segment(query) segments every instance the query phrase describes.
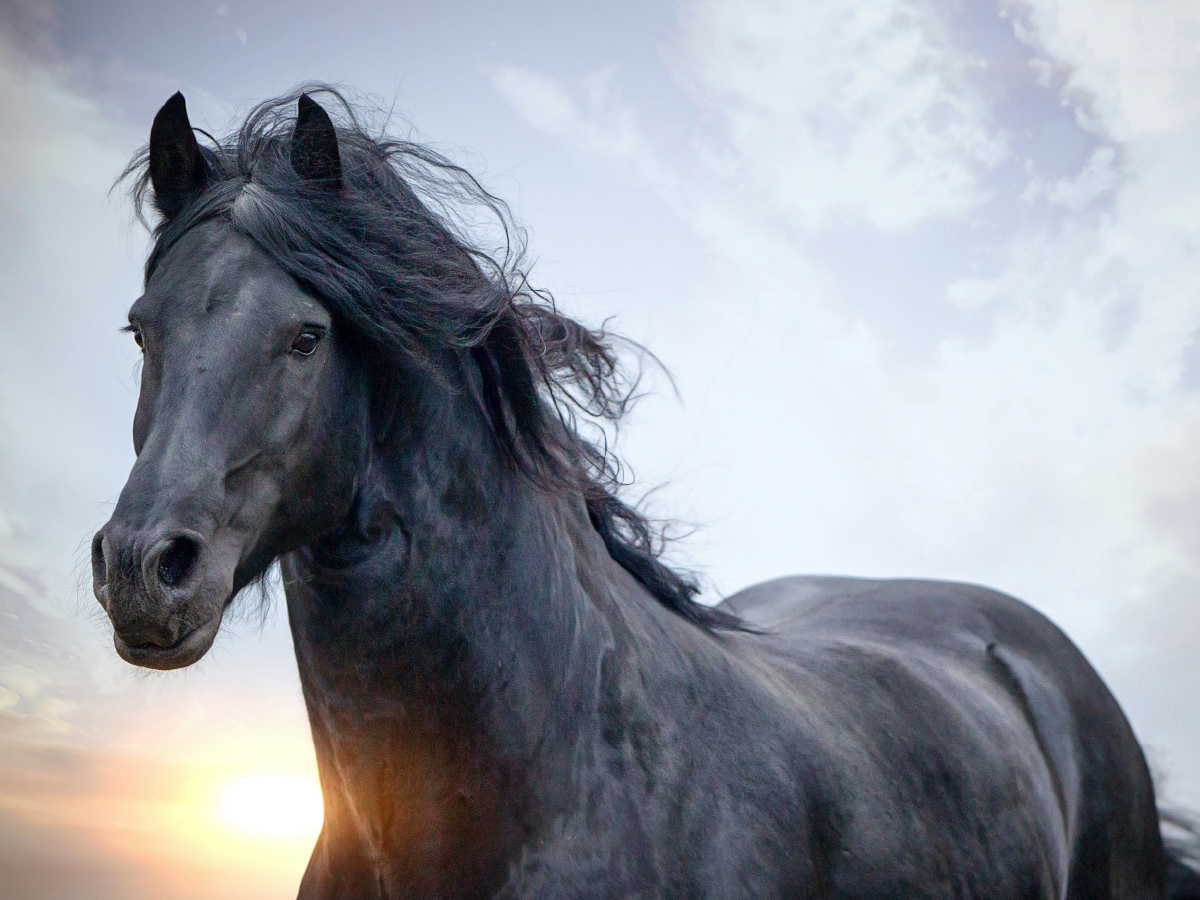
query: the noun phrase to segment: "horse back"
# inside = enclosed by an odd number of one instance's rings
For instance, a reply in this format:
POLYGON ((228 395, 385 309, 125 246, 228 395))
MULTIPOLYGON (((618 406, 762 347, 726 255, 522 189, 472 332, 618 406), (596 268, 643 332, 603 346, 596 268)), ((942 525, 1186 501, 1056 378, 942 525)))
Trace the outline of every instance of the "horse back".
POLYGON ((828 740, 816 753, 825 755, 824 771, 842 773, 823 783, 838 821, 826 827, 853 836, 868 864, 843 867, 843 885, 852 895, 863 879, 903 891, 934 878, 939 870, 967 873, 967 882, 945 886, 944 895, 988 896, 988 873, 1008 872, 1041 889, 1030 895, 1082 898, 1162 897, 1163 853, 1151 781, 1143 754, 1118 704, 1080 651, 1046 617, 1012 597, 978 586, 930 581, 795 577, 759 584, 730 597, 722 604, 760 632, 740 639, 743 652, 799 694, 828 740))

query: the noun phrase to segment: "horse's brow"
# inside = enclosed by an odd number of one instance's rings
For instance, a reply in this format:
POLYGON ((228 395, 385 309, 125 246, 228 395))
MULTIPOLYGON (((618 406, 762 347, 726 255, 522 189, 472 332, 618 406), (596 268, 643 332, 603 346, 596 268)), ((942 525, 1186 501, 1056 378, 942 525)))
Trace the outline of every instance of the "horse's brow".
POLYGON ((139 305, 144 302, 146 296, 145 292, 136 298, 131 302, 127 316, 127 321, 133 323, 135 319, 135 311, 139 305))

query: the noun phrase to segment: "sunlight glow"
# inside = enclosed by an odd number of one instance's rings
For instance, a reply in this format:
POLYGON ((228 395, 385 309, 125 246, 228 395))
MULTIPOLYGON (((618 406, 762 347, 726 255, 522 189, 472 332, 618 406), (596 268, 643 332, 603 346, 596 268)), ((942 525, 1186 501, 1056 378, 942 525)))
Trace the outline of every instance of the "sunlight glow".
POLYGON ((240 777, 228 783, 221 792, 219 806, 220 815, 227 823, 244 832, 271 837, 284 837, 315 836, 322 824, 323 812, 321 793, 317 784, 308 778, 293 774, 274 772, 263 772, 240 777))

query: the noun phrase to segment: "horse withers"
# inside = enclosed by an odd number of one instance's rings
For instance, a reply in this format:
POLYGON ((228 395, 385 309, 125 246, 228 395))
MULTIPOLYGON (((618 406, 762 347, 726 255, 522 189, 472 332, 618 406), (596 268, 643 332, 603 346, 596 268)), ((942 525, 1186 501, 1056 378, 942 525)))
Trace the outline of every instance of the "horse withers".
POLYGON ((94 592, 111 619, 117 653, 133 664, 166 670, 192 664, 207 652, 234 597, 279 561, 324 796, 325 820, 299 891, 301 898, 1041 898, 1200 898, 1200 878, 1164 848, 1148 767, 1127 721, 1098 676, 1064 634, 1026 604, 982 587, 935 582, 790 577, 749 588, 711 609, 695 602, 696 585, 661 562, 649 523, 615 495, 615 459, 575 429, 575 415, 620 418, 627 398, 609 337, 572 322, 526 284, 518 250, 491 256, 454 223, 488 212, 516 239, 506 208, 466 173, 423 146, 371 136, 336 92, 320 88, 343 122, 338 127, 308 91, 259 105, 227 141, 199 144, 178 93, 156 115, 148 148, 129 168, 138 205, 151 194, 159 219, 143 292, 128 316, 145 361, 133 430, 137 460, 111 518, 93 540, 94 592))

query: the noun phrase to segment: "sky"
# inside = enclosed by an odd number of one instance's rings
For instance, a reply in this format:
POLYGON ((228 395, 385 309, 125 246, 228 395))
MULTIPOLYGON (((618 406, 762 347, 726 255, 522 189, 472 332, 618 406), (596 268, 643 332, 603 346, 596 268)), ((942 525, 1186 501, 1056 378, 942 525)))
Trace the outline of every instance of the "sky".
POLYGON ((195 124, 222 133, 254 103, 312 79, 334 82, 392 113, 393 130, 431 143, 480 175, 527 226, 534 278, 571 314, 641 341, 663 360, 676 384, 659 375, 618 436, 649 510, 682 523, 671 559, 700 573, 711 601, 761 579, 796 573, 952 579, 986 584, 1027 600, 1064 628, 1101 672, 1145 745, 1165 803, 1200 810, 1200 165, 1200 3, 1171 0, 870 0, 503 3, 8 2, 0 8, 0 652, 0 900, 293 897, 317 827, 309 798, 315 770, 283 607, 249 604, 199 665, 177 673, 144 673, 117 660, 85 566, 88 540, 106 519, 134 459, 129 431, 137 392, 137 347, 119 329, 139 288, 146 238, 113 183, 165 98, 182 89, 195 124), (257 802, 282 816, 245 814, 257 802))

